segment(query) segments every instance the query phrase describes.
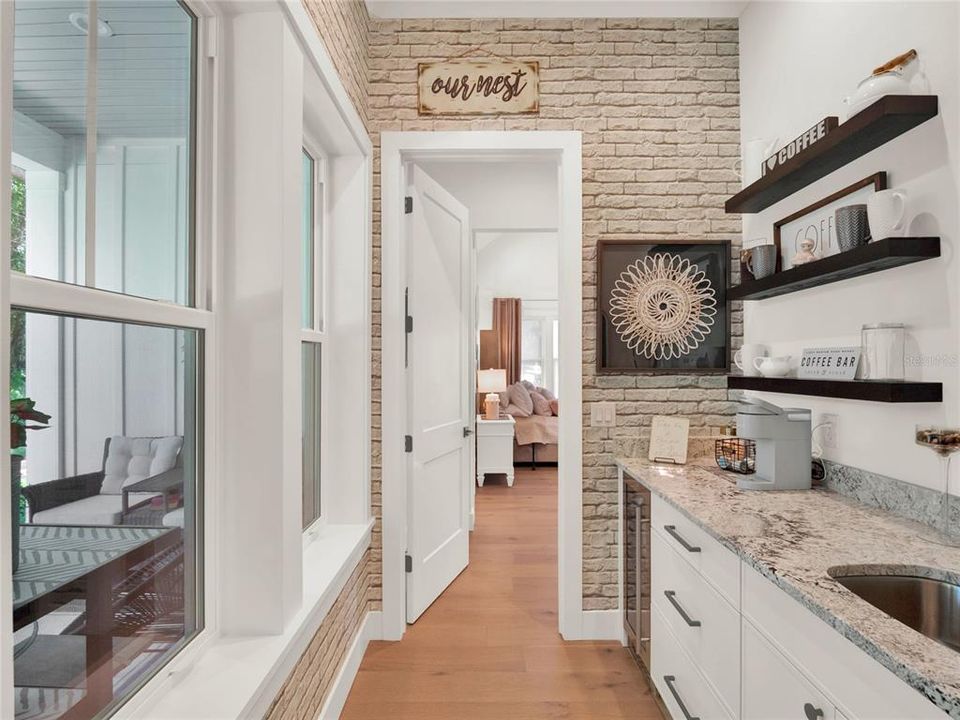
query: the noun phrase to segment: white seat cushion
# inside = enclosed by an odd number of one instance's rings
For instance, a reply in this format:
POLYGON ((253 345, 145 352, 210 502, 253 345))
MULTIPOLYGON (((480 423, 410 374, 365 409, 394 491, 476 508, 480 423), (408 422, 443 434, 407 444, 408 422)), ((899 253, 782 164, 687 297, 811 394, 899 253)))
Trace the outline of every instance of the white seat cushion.
MULTIPOLYGON (((122 513, 122 495, 99 494, 36 513, 32 520, 32 524, 71 525, 119 525, 122 513)), ((152 493, 130 493, 129 498, 130 507, 149 499, 162 496, 152 493)))
POLYGON ((184 527, 184 508, 181 507, 168 513, 163 517, 162 522, 163 526, 168 527, 184 527))
POLYGON ((120 494, 124 487, 169 470, 175 466, 182 444, 182 438, 177 436, 154 438, 135 438, 119 436, 113 436, 110 440, 107 456, 104 467, 104 478, 100 490, 101 494, 120 494))

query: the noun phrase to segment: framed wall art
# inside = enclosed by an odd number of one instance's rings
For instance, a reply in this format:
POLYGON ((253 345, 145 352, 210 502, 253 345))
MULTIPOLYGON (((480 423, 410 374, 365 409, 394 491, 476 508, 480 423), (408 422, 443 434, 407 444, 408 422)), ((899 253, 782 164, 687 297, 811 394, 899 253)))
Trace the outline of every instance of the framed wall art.
POLYGON ((779 249, 778 269, 787 270, 793 266, 792 260, 799 250, 801 241, 808 239, 814 242, 813 252, 819 259, 839 252, 834 230, 834 214, 837 208, 848 205, 866 202, 873 193, 887 188, 887 179, 886 172, 878 172, 854 183, 774 223, 773 229, 774 243, 779 249))
POLYGON ((730 361, 730 315, 727 297, 730 273, 730 242, 709 240, 671 241, 602 240, 598 243, 597 290, 597 369, 599 373, 727 373, 730 361))

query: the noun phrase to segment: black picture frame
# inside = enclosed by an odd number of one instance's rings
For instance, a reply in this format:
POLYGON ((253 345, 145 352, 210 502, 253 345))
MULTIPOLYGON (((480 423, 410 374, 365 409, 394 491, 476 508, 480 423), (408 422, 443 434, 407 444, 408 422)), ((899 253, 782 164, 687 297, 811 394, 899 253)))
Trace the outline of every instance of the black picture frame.
POLYGON ((598 374, 727 374, 730 370, 730 303, 728 299, 731 267, 731 244, 729 240, 657 240, 603 239, 598 242, 597 255, 596 312, 596 368, 598 374), (618 333, 611 316, 612 289, 626 267, 656 252, 679 256, 698 266, 706 275, 715 294, 717 312, 710 330, 703 342, 691 352, 682 356, 665 360, 650 358, 629 348, 618 333))

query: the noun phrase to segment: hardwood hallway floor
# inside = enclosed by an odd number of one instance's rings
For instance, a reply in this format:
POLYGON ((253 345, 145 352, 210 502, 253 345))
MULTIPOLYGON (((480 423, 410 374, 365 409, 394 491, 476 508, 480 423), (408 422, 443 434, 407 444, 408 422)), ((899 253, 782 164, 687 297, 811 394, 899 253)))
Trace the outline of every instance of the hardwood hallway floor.
POLYGON ((538 720, 546 718, 660 720, 661 716, 644 679, 625 648, 610 642, 564 642, 557 631, 556 468, 541 468, 536 471, 518 469, 514 488, 507 488, 505 480, 491 476, 476 495, 476 530, 471 534, 470 565, 408 631, 400 643, 374 642, 368 649, 341 717, 345 720, 538 720))

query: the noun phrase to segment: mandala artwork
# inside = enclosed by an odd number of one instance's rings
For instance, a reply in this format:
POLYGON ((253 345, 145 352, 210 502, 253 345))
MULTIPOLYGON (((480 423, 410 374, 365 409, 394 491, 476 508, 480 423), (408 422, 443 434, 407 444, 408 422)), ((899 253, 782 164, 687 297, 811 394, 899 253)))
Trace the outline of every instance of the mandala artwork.
POLYGON ((610 301, 611 321, 622 341, 638 355, 655 360, 669 360, 686 356, 700 346, 711 331, 717 312, 716 292, 710 281, 697 265, 679 256, 666 253, 656 253, 634 262, 621 273, 612 290, 610 301))

